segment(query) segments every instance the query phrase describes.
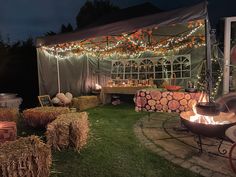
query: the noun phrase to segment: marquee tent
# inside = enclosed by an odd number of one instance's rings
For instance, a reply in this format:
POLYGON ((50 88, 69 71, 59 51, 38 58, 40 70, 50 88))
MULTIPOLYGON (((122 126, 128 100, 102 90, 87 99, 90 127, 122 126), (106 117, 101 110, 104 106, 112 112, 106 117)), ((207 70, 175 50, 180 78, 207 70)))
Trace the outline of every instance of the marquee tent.
POLYGON ((173 72, 176 76, 177 83, 184 86, 188 80, 196 80, 199 78, 202 66, 207 66, 210 72, 211 66, 210 57, 209 28, 206 2, 189 7, 186 7, 165 12, 158 13, 116 22, 100 26, 80 30, 70 33, 37 38, 37 59, 38 67, 39 89, 40 94, 48 94, 52 96, 59 92, 70 92, 74 95, 80 95, 90 93, 94 88, 96 83, 104 85, 111 79, 116 80, 117 78, 123 80, 131 79, 140 80, 152 78, 159 86, 163 80, 170 78, 173 72))

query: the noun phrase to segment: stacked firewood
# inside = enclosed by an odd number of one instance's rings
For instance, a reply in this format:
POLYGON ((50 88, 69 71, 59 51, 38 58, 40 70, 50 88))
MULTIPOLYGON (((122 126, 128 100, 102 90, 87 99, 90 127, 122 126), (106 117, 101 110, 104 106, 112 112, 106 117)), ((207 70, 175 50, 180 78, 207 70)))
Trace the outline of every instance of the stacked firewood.
POLYGON ((0 176, 3 177, 48 177, 50 174, 50 167, 52 162, 51 155, 51 151, 50 147, 42 142, 38 137, 34 136, 30 136, 30 137, 21 138, 15 141, 6 142, 1 145, 0 146, 0 176))
POLYGON ((62 114, 70 112, 69 108, 65 107, 37 107, 35 108, 28 109, 24 111, 23 112, 23 116, 25 121, 28 126, 36 128, 42 128, 46 127, 46 125, 56 119, 57 116, 62 114))
POLYGON ((89 129, 88 114, 85 112, 79 112, 81 113, 76 112, 78 113, 73 113, 63 114, 57 117, 54 121, 49 124, 48 123, 46 135, 47 139, 47 144, 51 146, 54 149, 60 150, 65 148, 72 147, 79 151, 87 142, 88 135, 89 129))
POLYGON ((19 112, 18 108, 0 108, 0 121, 14 121, 16 122, 18 120, 19 112))
POLYGON ((153 111, 176 112, 180 112, 192 110, 193 105, 195 105, 199 99, 201 93, 197 93, 179 92, 168 92, 170 91, 163 92, 155 90, 156 91, 143 90, 137 93, 136 104, 136 110, 139 111, 143 110, 144 111, 153 111))

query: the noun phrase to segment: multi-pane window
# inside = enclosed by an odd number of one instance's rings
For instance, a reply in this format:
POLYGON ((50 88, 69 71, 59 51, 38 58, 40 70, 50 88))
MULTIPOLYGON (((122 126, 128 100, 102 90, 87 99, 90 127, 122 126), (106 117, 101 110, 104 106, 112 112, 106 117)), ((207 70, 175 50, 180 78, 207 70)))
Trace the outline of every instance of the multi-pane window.
POLYGON ((130 60, 126 62, 125 67, 125 79, 138 79, 138 64, 137 62, 133 60, 130 60))
POLYGON ((112 66, 112 79, 124 79, 124 64, 120 61, 116 61, 112 66))
POLYGON ((112 76, 112 79, 131 79, 135 80, 137 79, 142 80, 151 78, 155 80, 162 80, 167 78, 171 78, 175 73, 176 79, 186 79, 191 77, 191 59, 190 55, 176 55, 178 56, 161 57, 138 59, 131 59, 119 61, 120 60, 113 60, 112 63, 112 68, 111 72, 112 76))
POLYGON ((149 59, 145 59, 141 60, 141 61, 139 65, 139 79, 142 80, 150 78, 154 79, 154 66, 153 62, 149 59))

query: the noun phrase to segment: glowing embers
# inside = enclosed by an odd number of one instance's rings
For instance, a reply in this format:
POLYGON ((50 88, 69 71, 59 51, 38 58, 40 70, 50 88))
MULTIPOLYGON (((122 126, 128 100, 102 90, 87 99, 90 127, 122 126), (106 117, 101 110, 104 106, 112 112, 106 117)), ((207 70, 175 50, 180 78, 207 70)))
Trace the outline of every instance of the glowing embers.
POLYGON ((198 103, 193 105, 192 110, 193 110, 193 114, 194 115, 190 116, 190 121, 199 123, 212 124, 219 124, 219 122, 216 123, 214 120, 214 117, 218 117, 216 116, 220 114, 220 104, 212 102, 209 102, 209 97, 207 94, 203 93, 202 93, 199 99, 199 101, 198 103))
POLYGON ((181 118, 185 119, 192 122, 197 123, 203 124, 220 125, 225 124, 236 123, 236 117, 234 113, 230 112, 228 113, 220 112, 220 114, 216 116, 208 116, 197 114, 196 114, 192 111, 186 111, 188 112, 183 112, 180 114, 181 118))
POLYGON ((225 136, 225 130, 230 127, 236 124, 236 117, 234 113, 225 113, 221 112, 218 116, 212 116, 196 115, 193 111, 189 111, 187 112, 183 112, 180 114, 181 120, 181 121, 186 128, 190 131, 196 134, 205 136, 210 137, 217 137, 221 138, 225 136))
POLYGON ((200 98, 199 100, 200 102, 192 107, 193 111, 182 112, 180 115, 182 123, 184 124, 187 129, 194 133, 199 135, 203 135, 209 137, 224 137, 225 130, 235 124, 236 124, 236 117, 235 113, 231 112, 220 112, 220 104, 216 104, 217 106, 215 107, 214 102, 212 107, 211 103, 207 95, 203 94, 200 98), (206 110, 206 112, 203 112, 205 114, 199 114, 202 110, 197 110, 199 105, 201 106, 204 105, 204 111, 206 110), (205 113, 211 113, 206 115, 205 113))

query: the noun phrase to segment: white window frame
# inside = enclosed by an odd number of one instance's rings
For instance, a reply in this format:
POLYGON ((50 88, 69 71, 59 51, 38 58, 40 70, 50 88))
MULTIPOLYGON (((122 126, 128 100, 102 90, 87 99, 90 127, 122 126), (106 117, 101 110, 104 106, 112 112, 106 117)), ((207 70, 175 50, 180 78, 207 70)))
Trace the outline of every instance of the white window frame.
POLYGON ((176 77, 176 79, 187 79, 191 78, 191 56, 192 55, 188 54, 187 55, 183 55, 167 56, 163 57, 143 58, 130 59, 122 60, 112 60, 111 65, 111 75, 113 80, 117 80, 116 79, 119 75, 123 77, 118 79, 125 80, 131 79, 133 80, 138 80, 147 79, 151 78, 147 76, 153 75, 152 79, 155 80, 161 80, 165 79, 170 78, 172 74, 176 72, 181 72, 180 77, 176 77), (180 58, 186 58, 184 59, 189 61, 185 63, 182 61, 179 62, 181 69, 179 70, 174 70, 174 61, 175 61, 180 58), (123 68, 122 72, 119 72, 118 69, 114 70, 115 66, 116 63, 122 63, 123 68), (167 77, 165 72, 166 68, 163 62, 168 62, 169 70, 166 72, 170 74, 167 77), (189 65, 189 69, 183 70, 183 65, 185 64, 189 65), (137 67, 137 71, 133 72, 133 66, 130 66, 131 63, 135 65, 134 67, 137 67), (162 65, 161 66, 162 71, 156 71, 158 65, 162 65), (184 77, 183 74, 185 72, 189 72, 189 77, 184 77), (132 78, 133 74, 138 74, 137 78, 132 78), (130 67, 130 71, 126 72, 126 67, 130 67), (143 66, 146 71, 141 71, 141 70, 143 66), (140 75, 145 75, 145 78, 141 78, 140 75), (156 75, 158 74, 162 76, 161 78, 156 75), (131 74, 131 77, 126 76, 131 74), (152 63, 152 65, 149 64, 152 63), (150 68, 145 68, 148 67, 150 68))

